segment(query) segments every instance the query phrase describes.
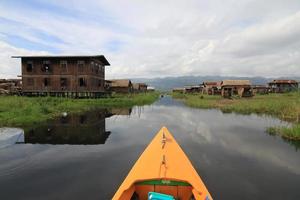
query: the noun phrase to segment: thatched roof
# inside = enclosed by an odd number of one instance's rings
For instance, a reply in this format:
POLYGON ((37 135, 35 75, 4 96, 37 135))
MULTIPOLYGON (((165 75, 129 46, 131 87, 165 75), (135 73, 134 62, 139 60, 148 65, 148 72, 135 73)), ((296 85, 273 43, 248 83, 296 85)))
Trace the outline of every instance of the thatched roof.
POLYGON ((115 80, 110 80, 111 82, 111 87, 130 87, 131 85, 131 81, 128 79, 113 79, 115 80))
POLYGON ((251 84, 250 80, 224 80, 221 82, 221 86, 251 86, 251 84))

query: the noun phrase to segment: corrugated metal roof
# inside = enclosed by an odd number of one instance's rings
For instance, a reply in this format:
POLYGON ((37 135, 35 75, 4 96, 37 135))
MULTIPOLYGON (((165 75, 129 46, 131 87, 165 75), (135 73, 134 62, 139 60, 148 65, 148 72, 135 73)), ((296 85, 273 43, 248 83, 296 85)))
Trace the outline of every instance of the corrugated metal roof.
POLYGON ((104 55, 38 55, 36 56, 30 55, 26 56, 12 56, 12 58, 91 58, 98 59, 105 65, 109 66, 110 64, 107 60, 104 55))

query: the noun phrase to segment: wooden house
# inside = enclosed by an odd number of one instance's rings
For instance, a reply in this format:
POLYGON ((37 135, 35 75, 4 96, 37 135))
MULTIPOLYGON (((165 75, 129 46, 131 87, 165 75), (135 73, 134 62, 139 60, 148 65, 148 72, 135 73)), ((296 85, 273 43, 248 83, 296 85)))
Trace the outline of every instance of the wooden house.
POLYGON ((147 92, 147 84, 143 83, 132 83, 133 89, 133 91, 137 93, 140 92, 147 92))
POLYGON ((21 58, 22 74, 22 93, 25 95, 44 95, 59 96, 82 97, 97 97, 105 93, 104 85, 105 75, 105 66, 109 66, 109 63, 103 55, 81 55, 77 56, 13 56, 13 58, 21 58))
POLYGON ((265 85, 252 85, 252 89, 253 95, 258 94, 268 94, 269 92, 269 87, 265 85))
POLYGON ((221 83, 221 95, 226 98, 229 98, 236 95, 236 96, 243 97, 249 97, 253 96, 251 85, 251 82, 248 80, 223 80, 221 83))
POLYGON ((132 80, 126 79, 114 79, 109 81, 111 81, 110 87, 110 91, 112 92, 119 93, 132 93, 133 91, 133 85, 131 81, 132 80))
POLYGON ((105 80, 105 84, 104 87, 106 92, 110 92, 111 84, 112 86, 112 81, 110 80, 105 80))
POLYGON ((145 83, 139 83, 140 87, 140 91, 143 92, 147 92, 147 87, 149 86, 145 83))
POLYGON ((22 91, 21 86, 22 86, 22 82, 21 79, 0 79, 0 94, 21 95, 22 91))
POLYGON ((199 85, 192 85, 188 86, 184 86, 185 92, 186 93, 201 93, 203 89, 203 87, 199 85))
POLYGON ((185 93, 185 88, 173 88, 172 92, 173 91, 175 93, 185 93))
POLYGON ((270 87, 270 91, 276 93, 282 93, 286 92, 297 91, 299 86, 297 81, 295 80, 273 80, 273 81, 268 83, 269 87, 270 87))
POLYGON ((220 95, 221 93, 221 82, 213 82, 209 81, 211 82, 203 82, 203 92, 202 92, 203 94, 214 95, 220 95))

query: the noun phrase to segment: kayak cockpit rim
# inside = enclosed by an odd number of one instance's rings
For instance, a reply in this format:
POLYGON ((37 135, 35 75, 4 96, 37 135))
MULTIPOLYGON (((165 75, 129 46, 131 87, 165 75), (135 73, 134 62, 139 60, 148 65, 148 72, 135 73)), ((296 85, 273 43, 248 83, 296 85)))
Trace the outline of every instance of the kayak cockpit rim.
POLYGON ((144 180, 135 182, 134 185, 154 185, 171 186, 191 186, 192 188, 192 185, 185 181, 180 180, 168 179, 151 179, 147 180, 144 180))

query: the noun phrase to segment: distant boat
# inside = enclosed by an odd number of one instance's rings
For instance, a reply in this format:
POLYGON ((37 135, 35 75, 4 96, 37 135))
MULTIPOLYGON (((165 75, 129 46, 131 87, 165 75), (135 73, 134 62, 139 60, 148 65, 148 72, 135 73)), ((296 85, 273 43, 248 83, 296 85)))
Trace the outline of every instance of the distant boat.
POLYGON ((133 167, 115 194, 112 200, 173 200, 177 199, 184 200, 213 200, 207 189, 186 155, 166 127, 163 127, 157 134, 142 154, 133 167))

